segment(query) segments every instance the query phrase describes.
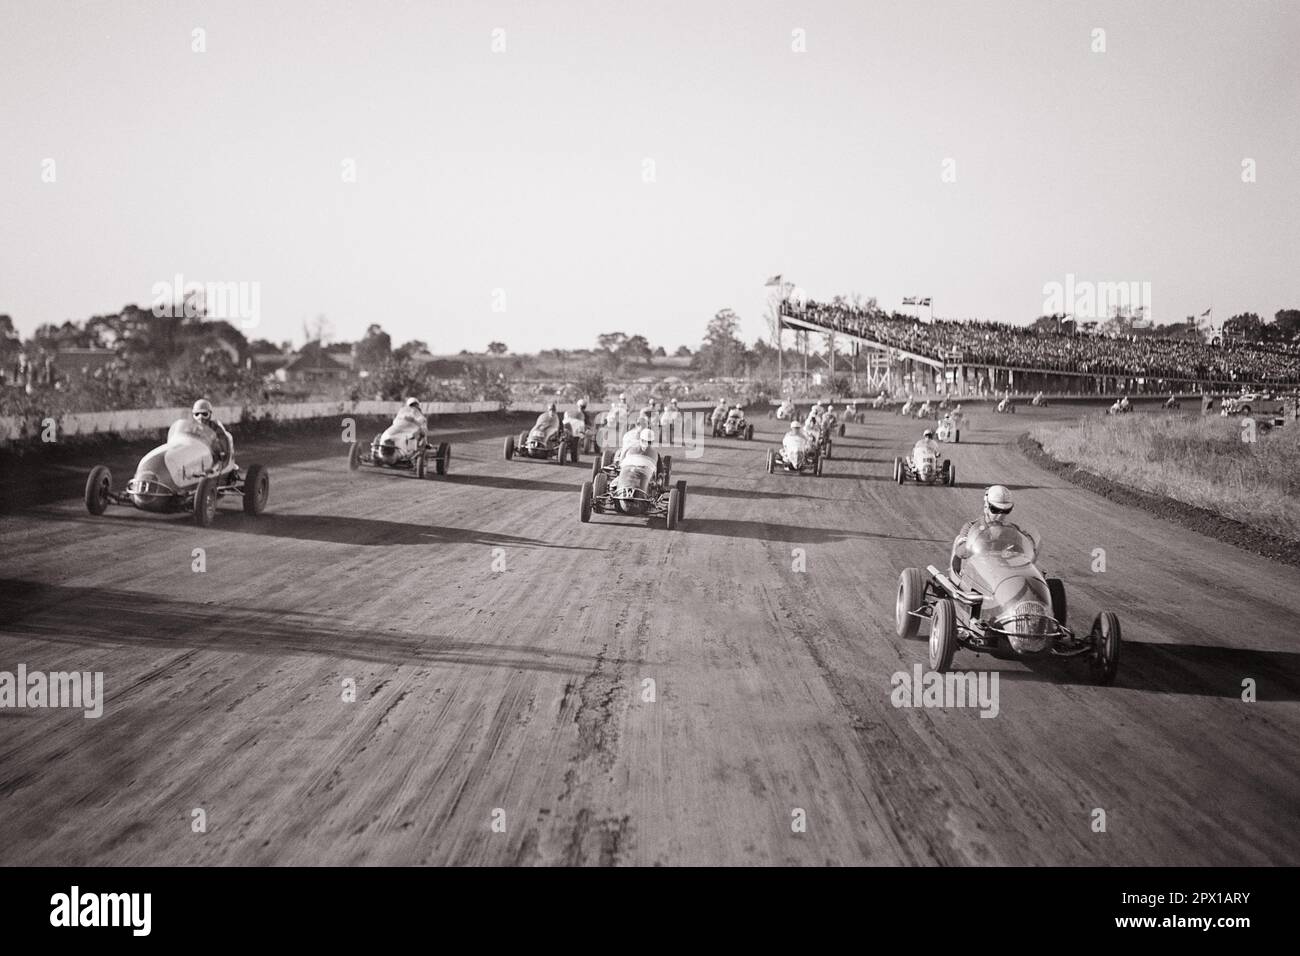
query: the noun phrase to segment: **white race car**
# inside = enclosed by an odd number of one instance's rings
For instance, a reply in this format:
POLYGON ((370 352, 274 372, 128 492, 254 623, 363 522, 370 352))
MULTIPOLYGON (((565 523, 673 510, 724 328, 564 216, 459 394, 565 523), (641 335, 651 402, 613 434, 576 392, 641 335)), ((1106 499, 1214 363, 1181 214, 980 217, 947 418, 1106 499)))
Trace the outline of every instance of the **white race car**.
POLYGON ((932 484, 939 483, 950 486, 955 484, 955 467, 951 460, 942 457, 923 443, 917 443, 907 457, 895 457, 893 478, 900 485, 909 480, 919 483, 932 484))
POLYGON ((936 439, 941 442, 961 443, 960 423, 958 417, 951 412, 939 420, 936 430, 936 439))

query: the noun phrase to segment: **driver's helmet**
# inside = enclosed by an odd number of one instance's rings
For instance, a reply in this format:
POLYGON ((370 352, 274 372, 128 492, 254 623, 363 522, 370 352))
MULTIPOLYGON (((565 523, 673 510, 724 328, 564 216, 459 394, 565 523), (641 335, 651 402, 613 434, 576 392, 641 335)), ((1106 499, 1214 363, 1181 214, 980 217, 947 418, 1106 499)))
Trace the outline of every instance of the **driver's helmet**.
POLYGON ((627 398, 626 393, 619 393, 619 401, 625 403, 627 398))
POLYGON ((802 426, 800 422, 796 420, 791 422, 789 429, 790 433, 798 434, 802 432, 802 426))
POLYGON ((212 418, 213 411, 211 403, 206 399, 199 399, 193 404, 191 412, 192 416, 195 420, 205 424, 212 418))
POLYGON ((934 431, 931 429, 926 429, 923 433, 923 438, 927 439, 932 439, 934 436, 934 431))
POLYGON ((677 399, 673 398, 674 399, 670 399, 669 404, 671 407, 676 408, 678 403, 677 404, 677 399))
POLYGON ((642 428, 638 435, 638 449, 642 452, 648 452, 654 441, 654 433, 652 429, 648 428, 642 428))
POLYGON ((557 410, 557 406, 555 402, 548 403, 547 411, 554 414, 557 410))
POLYGON ((1001 523, 1013 508, 1013 502, 1009 489, 1002 485, 993 485, 986 490, 984 498, 984 517, 988 521, 1001 523))
POLYGON ((648 430, 650 423, 650 418, 644 411, 639 417, 637 421, 637 427, 643 430, 648 430))

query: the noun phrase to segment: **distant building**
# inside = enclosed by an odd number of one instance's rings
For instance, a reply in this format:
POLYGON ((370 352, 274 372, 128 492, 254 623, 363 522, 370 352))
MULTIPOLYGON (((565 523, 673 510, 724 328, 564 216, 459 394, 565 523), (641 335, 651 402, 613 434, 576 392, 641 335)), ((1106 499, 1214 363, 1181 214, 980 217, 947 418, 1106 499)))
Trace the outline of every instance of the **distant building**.
POLYGON ((113 349, 99 348, 68 347, 59 349, 53 357, 53 368, 58 378, 65 378, 90 375, 104 368, 117 359, 116 353, 113 349))
POLYGON ((281 382, 312 382, 346 380, 351 372, 350 367, 334 355, 322 348, 320 342, 310 342, 297 353, 289 357, 288 361, 275 371, 275 377, 281 382))

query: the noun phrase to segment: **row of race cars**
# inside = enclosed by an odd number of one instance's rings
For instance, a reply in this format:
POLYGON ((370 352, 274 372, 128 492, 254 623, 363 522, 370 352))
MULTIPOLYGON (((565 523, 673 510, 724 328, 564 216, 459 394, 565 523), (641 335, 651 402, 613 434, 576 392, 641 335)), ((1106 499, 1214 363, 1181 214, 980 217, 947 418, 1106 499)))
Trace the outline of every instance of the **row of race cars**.
MULTIPOLYGON (((898 580, 894 626, 900 639, 916 638, 923 623, 929 625, 929 662, 934 671, 950 671, 957 649, 1026 661, 1083 660, 1097 683, 1110 683, 1117 673, 1121 642, 1120 624, 1113 612, 1101 611, 1085 634, 1070 629, 1064 583, 1038 568, 1039 540, 1007 519, 1012 509, 1011 492, 1001 485, 986 490, 982 518, 968 523, 954 541, 948 567, 904 568, 898 580)), ((96 465, 87 478, 84 503, 91 514, 101 516, 110 504, 127 504, 156 513, 192 512, 197 525, 211 525, 219 498, 239 498, 247 515, 262 514, 269 498, 269 473, 257 463, 242 471, 235 462, 230 434, 212 416, 211 404, 200 399, 189 417, 171 425, 165 443, 145 454, 124 490, 115 491, 108 468, 96 465)), ((582 408, 561 420, 553 405, 528 432, 505 438, 505 456, 577 462, 580 450, 598 450, 589 479, 580 483, 580 520, 587 523, 595 513, 664 521, 669 531, 680 527, 686 516, 687 481, 672 478, 672 456, 658 453, 655 433, 641 417, 614 448, 619 418, 607 416, 600 444, 582 408)), ((374 466, 408 470, 417 476, 447 473, 452 453, 448 442, 432 443, 418 402, 411 398, 384 432, 349 447, 348 467, 374 466)), ((818 404, 804 423, 793 421, 779 449, 768 450, 767 468, 820 475, 823 460, 831 455, 833 434, 845 434, 829 407, 818 404)), ((955 484, 955 465, 938 455, 929 429, 907 457, 894 459, 894 479, 955 484)), ((715 436, 752 440, 753 425, 721 406, 708 419, 715 436)))

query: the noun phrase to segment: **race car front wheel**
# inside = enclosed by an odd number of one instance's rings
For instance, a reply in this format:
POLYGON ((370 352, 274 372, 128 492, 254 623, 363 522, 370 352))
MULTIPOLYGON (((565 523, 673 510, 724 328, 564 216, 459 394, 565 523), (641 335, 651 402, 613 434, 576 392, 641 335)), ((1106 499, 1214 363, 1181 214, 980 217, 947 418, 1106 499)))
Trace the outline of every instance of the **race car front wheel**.
POLYGON ((1108 684, 1113 681, 1118 669, 1121 641, 1121 631, 1117 616, 1111 612, 1100 612, 1094 620, 1090 637, 1094 646, 1090 659, 1090 670, 1094 681, 1099 684, 1108 684))
POLYGON ((905 639, 914 639, 919 631, 920 619, 913 612, 920 611, 924 604, 925 580, 923 572, 917 568, 905 568, 900 576, 898 590, 896 597, 896 632, 899 637, 905 639))
POLYGON ((111 490, 111 473, 107 467, 100 465, 91 470, 86 483, 84 496, 86 508, 90 514, 98 516, 105 512, 109 503, 109 497, 111 490))
POLYGON ((449 443, 443 442, 438 445, 435 469, 437 475, 445 475, 449 471, 450 457, 450 447, 449 443))
POLYGON ((362 453, 363 447, 360 442, 353 442, 350 447, 349 451, 348 460, 349 469, 353 471, 358 470, 362 462, 362 453))
POLYGON ((243 509, 246 514, 253 515, 261 514, 265 509, 269 496, 269 475, 265 467, 260 464, 253 464, 248 470, 243 483, 243 509))
POLYGON ((211 477, 203 477, 199 482, 194 494, 194 516, 196 524, 203 528, 211 525, 215 517, 217 492, 216 480, 211 477))
POLYGON ((593 494, 593 487, 592 482, 584 482, 581 489, 580 498, 580 521, 584 523, 588 523, 591 517, 593 494))
POLYGON ((957 644, 957 629, 955 605, 952 600, 944 598, 935 602, 933 609, 929 642, 929 661, 932 671, 945 672, 950 669, 957 644))

